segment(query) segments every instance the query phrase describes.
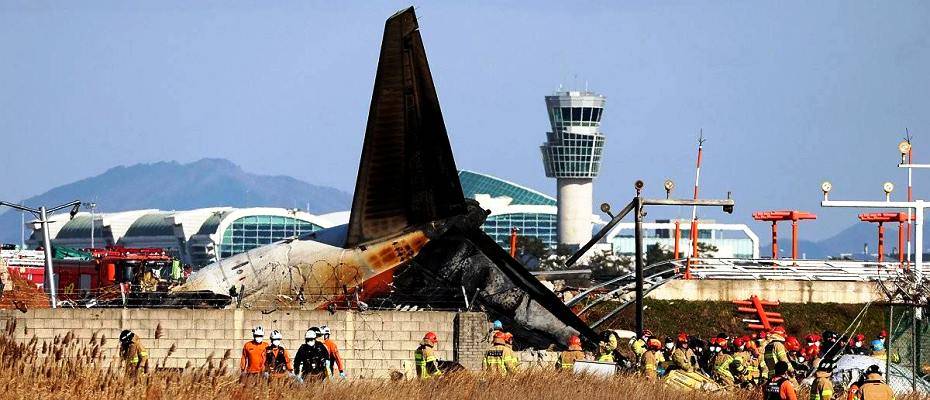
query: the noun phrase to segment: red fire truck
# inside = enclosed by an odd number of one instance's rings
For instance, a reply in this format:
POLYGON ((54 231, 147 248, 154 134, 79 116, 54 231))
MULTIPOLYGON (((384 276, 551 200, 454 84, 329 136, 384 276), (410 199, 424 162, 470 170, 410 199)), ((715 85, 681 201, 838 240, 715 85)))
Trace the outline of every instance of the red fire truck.
MULTIPOLYGON (((59 297, 63 300, 75 300, 83 298, 88 293, 100 292, 112 287, 118 293, 119 289, 114 287, 121 283, 136 283, 138 276, 147 269, 170 270, 172 258, 163 248, 127 248, 115 246, 102 249, 88 249, 91 259, 55 259, 54 264, 59 297)), ((34 257, 4 258, 11 273, 19 275, 34 283, 41 288, 44 281, 44 256, 38 260, 34 257)))

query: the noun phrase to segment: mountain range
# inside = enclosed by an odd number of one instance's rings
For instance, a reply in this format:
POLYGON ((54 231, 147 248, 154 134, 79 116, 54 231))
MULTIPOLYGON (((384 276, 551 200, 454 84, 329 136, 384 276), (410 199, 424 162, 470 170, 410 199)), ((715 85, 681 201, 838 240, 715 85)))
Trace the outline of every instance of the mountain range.
MULTIPOLYGON (((163 162, 114 167, 99 175, 63 185, 22 201, 26 206, 37 207, 43 205, 52 206, 77 199, 98 204, 96 210, 101 213, 140 209, 155 208, 165 210, 182 210, 220 206, 244 207, 267 206, 305 209, 309 204, 309 212, 318 214, 349 209, 352 201, 351 194, 331 187, 313 185, 288 176, 278 175, 274 176, 251 174, 229 160, 212 158, 206 158, 191 163, 163 162)), ((0 215, 0 243, 19 243, 21 218, 19 212, 8 210, 0 215)))

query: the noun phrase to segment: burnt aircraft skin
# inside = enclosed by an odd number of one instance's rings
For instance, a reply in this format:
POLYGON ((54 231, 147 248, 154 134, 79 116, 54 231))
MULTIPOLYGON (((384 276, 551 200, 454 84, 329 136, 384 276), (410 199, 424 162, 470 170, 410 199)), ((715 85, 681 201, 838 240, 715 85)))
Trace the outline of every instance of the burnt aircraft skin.
POLYGON ((495 316, 512 322, 516 332, 539 344, 564 343, 569 335, 578 333, 593 340, 596 334, 522 266, 479 229, 488 213, 473 201, 464 198, 413 7, 391 16, 386 22, 349 224, 273 244, 213 263, 194 274, 188 282, 174 291, 175 295, 205 295, 228 300, 235 294, 242 304, 261 304, 262 299, 304 307, 322 307, 351 298, 361 300, 398 293, 422 293, 425 302, 445 287, 450 294, 465 288, 480 306, 495 316))

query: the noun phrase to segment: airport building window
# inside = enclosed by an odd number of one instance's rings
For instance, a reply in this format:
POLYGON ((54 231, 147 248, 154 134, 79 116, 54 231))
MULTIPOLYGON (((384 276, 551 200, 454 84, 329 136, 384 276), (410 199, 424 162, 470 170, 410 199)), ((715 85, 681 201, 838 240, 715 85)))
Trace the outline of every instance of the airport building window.
POLYGON ((553 248, 557 245, 557 216, 554 214, 542 213, 514 213, 497 215, 488 217, 482 226, 482 230, 490 236, 500 245, 509 249, 510 242, 511 228, 517 228, 519 231, 518 235, 535 237, 548 247, 553 248))
POLYGON ((225 258, 290 237, 300 235, 322 229, 318 225, 302 220, 290 217, 263 215, 241 217, 231 223, 224 231, 220 245, 220 257, 225 258))

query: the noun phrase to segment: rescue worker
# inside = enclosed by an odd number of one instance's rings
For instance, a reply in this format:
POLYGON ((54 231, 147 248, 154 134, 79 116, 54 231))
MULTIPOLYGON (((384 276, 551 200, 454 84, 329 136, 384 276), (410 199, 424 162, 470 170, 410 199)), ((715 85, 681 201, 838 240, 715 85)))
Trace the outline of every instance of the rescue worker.
POLYGON ((331 335, 330 328, 325 325, 319 327, 324 339, 324 344, 329 352, 331 361, 328 372, 330 377, 334 376, 337 370, 339 377, 345 379, 346 375, 344 371, 344 362, 339 353, 338 347, 334 340, 331 339, 331 335))
POLYGON ((288 353, 281 343, 283 338, 279 331, 275 330, 270 334, 270 343, 265 350, 265 367, 264 371, 267 376, 271 378, 282 378, 293 371, 292 363, 288 353))
POLYGON ((653 336, 651 331, 647 329, 644 329, 642 335, 638 338, 636 338, 630 342, 629 346, 631 351, 634 355, 639 364, 643 355, 647 351, 646 345, 649 339, 653 336))
POLYGON ((814 380, 811 385, 810 389, 809 400, 831 400, 833 395, 833 384, 831 378, 831 374, 834 367, 832 363, 828 362, 821 362, 814 375, 814 380))
POLYGON ((257 375, 263 373, 265 366, 265 351, 269 344, 263 342, 264 336, 264 331, 262 326, 256 326, 252 331, 253 339, 245 343, 242 352, 242 357, 240 363, 240 372, 244 375, 257 375))
POLYGON ((433 332, 427 332, 419 346, 415 351, 414 357, 417 376, 421 379, 428 379, 442 375, 442 372, 439 367, 439 363, 433 350, 438 343, 438 336, 433 332))
POLYGON ((763 387, 763 400, 797 400, 797 395, 794 386, 789 376, 789 364, 784 361, 778 361, 773 366, 773 376, 769 379, 763 387))
POLYGON ((695 366, 694 364, 695 356, 693 352, 689 347, 689 336, 685 333, 680 333, 677 339, 677 348, 671 353, 672 368, 679 369, 688 372, 695 372, 695 366))
POLYGON ((125 364, 126 372, 134 377, 140 370, 147 372, 148 353, 146 348, 142 345, 140 339, 130 330, 123 330, 119 336, 120 348, 119 352, 121 359, 125 364))
POLYGON ((848 400, 895 400, 894 394, 890 387, 882 380, 880 369, 878 365, 873 365, 868 367, 865 373, 861 384, 856 385, 849 390, 848 400))
POLYGON ((831 362, 835 362, 840 354, 842 349, 838 342, 839 337, 837 333, 827 330, 821 334, 822 343, 820 347, 820 360, 828 360, 831 362))
POLYGON ((858 333, 851 339, 848 347, 846 351, 847 354, 862 355, 868 355, 869 351, 864 342, 866 338, 864 334, 858 333))
POLYGON ((750 337, 744 337, 746 349, 750 356, 750 362, 748 367, 751 382, 754 384, 760 384, 764 382, 761 374, 762 370, 762 355, 760 349, 756 346, 756 341, 750 337))
POLYGON ((785 362, 788 366, 789 373, 793 373, 794 369, 790 362, 785 344, 785 331, 783 327, 777 326, 767 335, 768 343, 764 348, 763 357, 762 372, 762 377, 768 377, 770 372, 774 371, 774 366, 779 362, 785 362))
POLYGON ((603 362, 615 362, 613 354, 617 348, 618 344, 617 336, 610 331, 603 331, 601 340, 598 344, 598 351, 596 361, 603 362))
POLYGON ((789 336, 785 342, 785 347, 788 353, 788 359, 793 369, 797 375, 806 376, 812 367, 808 364, 808 360, 801 354, 801 345, 797 338, 793 336, 789 336))
POLYGON ((739 337, 733 340, 733 354, 734 362, 739 362, 739 365, 743 367, 743 372, 739 375, 734 375, 735 380, 742 385, 750 383, 753 378, 753 372, 758 372, 758 368, 753 365, 754 358, 751 352, 746 345, 747 341, 747 337, 739 337))
POLYGON ((585 354, 582 349, 579 336, 574 335, 569 338, 567 343, 568 349, 560 353, 556 365, 556 370, 571 371, 573 370, 575 361, 581 360, 585 359, 585 354))
POLYGON ((329 360, 329 355, 328 351, 323 343, 317 341, 318 331, 312 328, 306 331, 305 336, 305 343, 300 346, 294 358, 294 367, 295 373, 301 381, 308 379, 320 381, 326 379, 327 363, 329 360))
POLYGON ((509 332, 503 332, 504 339, 506 348, 510 349, 509 355, 507 359, 505 359, 505 364, 514 366, 514 370, 510 372, 515 372, 520 363, 519 359, 516 354, 513 350, 513 334, 509 332))
POLYGON ((730 353, 729 346, 726 339, 718 337, 712 340, 710 351, 715 354, 712 363, 713 364, 712 377, 720 383, 726 386, 734 386, 736 382, 733 371, 737 373, 737 375, 741 375, 744 371, 743 367, 738 362, 734 365, 735 359, 730 353))
POLYGON ((662 344, 658 339, 650 338, 646 344, 646 350, 643 355, 641 364, 643 372, 647 379, 651 381, 657 380, 659 376, 659 366, 664 360, 661 349, 662 349, 662 344))
POLYGON ((884 341, 880 339, 876 339, 871 342, 871 356, 878 359, 883 361, 887 360, 887 355, 884 344, 884 341))
POLYGON ((483 362, 483 367, 485 371, 496 372, 504 375, 516 372, 517 365, 516 358, 511 348, 506 345, 506 334, 503 332, 496 333, 491 346, 486 352, 483 362))
POLYGON ((805 341, 804 345, 801 350, 801 353, 805 359, 809 362, 810 365, 817 365, 819 361, 820 355, 820 337, 816 334, 812 333, 805 336, 805 341))

